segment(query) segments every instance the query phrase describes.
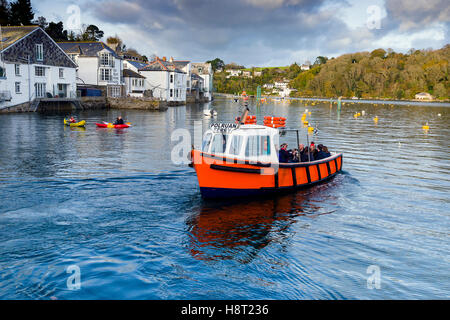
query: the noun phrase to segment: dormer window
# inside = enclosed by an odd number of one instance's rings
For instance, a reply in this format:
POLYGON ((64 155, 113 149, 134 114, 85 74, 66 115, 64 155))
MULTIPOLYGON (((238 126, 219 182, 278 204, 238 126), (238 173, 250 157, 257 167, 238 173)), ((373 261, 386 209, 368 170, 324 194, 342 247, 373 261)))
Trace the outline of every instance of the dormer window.
POLYGON ((43 61, 44 57, 43 46, 43 44, 36 44, 35 49, 36 60, 39 61, 43 61))
POLYGON ((103 66, 114 66, 113 63, 113 57, 108 53, 101 53, 100 56, 100 65, 103 66))

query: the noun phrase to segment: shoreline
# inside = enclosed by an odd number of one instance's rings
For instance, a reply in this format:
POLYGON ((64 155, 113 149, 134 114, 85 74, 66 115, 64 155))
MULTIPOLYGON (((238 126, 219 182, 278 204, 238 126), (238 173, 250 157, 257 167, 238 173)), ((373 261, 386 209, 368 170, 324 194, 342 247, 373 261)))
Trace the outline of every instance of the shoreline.
MULTIPOLYGON (((341 98, 341 102, 349 103, 372 103, 383 104, 406 105, 412 105, 435 106, 446 106, 450 107, 450 100, 437 101, 435 100, 430 101, 414 100, 395 100, 379 98, 369 99, 361 99, 341 98)), ((332 98, 310 97, 290 97, 268 96, 264 96, 264 94, 261 98, 281 100, 287 100, 310 101, 319 101, 337 103, 338 98, 332 98)), ((234 98, 239 98, 241 97, 232 94, 222 93, 214 93, 214 95, 219 97, 234 98)), ((256 99, 254 97, 250 99, 256 99)))

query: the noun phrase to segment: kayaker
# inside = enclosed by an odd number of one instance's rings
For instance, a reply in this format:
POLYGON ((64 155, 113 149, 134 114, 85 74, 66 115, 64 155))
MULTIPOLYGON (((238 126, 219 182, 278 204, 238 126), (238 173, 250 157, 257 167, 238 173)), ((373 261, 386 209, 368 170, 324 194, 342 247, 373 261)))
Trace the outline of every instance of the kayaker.
POLYGON ((121 116, 120 116, 118 117, 117 117, 115 122, 112 124, 117 125, 123 125, 124 123, 124 122, 121 116))
POLYGON ((72 115, 69 120, 70 123, 76 123, 76 121, 74 117, 72 115))

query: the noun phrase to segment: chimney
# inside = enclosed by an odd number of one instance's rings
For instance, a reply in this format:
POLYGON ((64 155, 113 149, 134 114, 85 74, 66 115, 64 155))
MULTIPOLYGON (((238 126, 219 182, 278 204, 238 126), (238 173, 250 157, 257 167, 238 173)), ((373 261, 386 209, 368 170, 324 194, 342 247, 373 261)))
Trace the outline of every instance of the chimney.
POLYGON ((164 55, 163 60, 164 61, 166 61, 166 57, 164 55))
POLYGON ((174 60, 173 57, 170 57, 169 62, 173 63, 174 60))

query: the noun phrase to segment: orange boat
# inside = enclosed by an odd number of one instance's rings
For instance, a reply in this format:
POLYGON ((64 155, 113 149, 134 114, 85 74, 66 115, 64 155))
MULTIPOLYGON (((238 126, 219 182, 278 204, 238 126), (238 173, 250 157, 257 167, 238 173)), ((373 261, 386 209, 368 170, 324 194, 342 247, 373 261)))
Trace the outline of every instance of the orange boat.
MULTIPOLYGON (((260 195, 308 187, 328 180, 342 170, 342 153, 336 153, 325 159, 310 162, 288 163, 279 163, 278 156, 279 136, 286 133, 286 129, 250 124, 212 124, 209 130, 205 132, 201 151, 194 148, 191 152, 191 167, 195 168, 202 196, 206 198, 223 198, 260 195)), ((241 118, 245 119, 246 115, 241 118)))

